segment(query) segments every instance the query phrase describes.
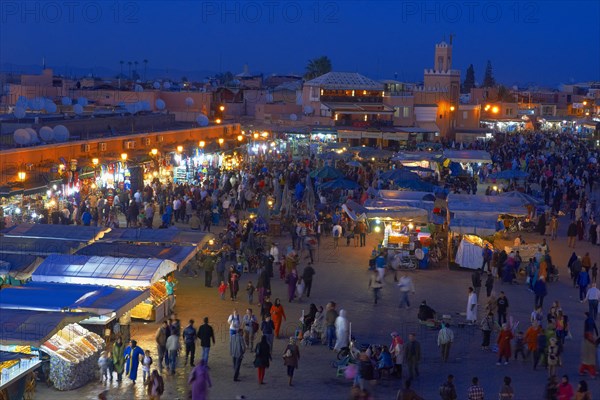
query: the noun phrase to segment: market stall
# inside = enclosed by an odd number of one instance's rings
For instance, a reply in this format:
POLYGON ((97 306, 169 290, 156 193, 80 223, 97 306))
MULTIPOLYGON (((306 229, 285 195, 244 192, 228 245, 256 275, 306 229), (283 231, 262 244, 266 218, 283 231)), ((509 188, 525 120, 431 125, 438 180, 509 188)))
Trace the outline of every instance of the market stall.
MULTIPOLYGON (((40 359, 46 356, 42 347, 48 340, 68 325, 88 317, 88 313, 51 312, 5 309, 0 309, 0 351, 14 353, 23 353, 32 355, 27 362, 3 364, 4 368, 0 372, 2 379, 0 389, 0 394, 6 394, 8 399, 21 398, 26 390, 32 396, 34 389, 24 387, 31 382, 31 373, 40 366, 40 359)), ((88 368, 74 368, 74 375, 63 374, 60 370, 56 370, 54 377, 58 386, 62 386, 63 379, 69 380, 65 383, 80 381, 77 377, 83 375, 96 374, 97 368, 97 351, 94 356, 90 357, 88 368)), ((98 341, 99 345, 104 343, 101 338, 93 336, 93 340, 98 341)), ((82 385, 90 380, 86 379, 82 385)))
POLYGON ((161 229, 157 230, 130 228, 122 228, 120 229, 112 229, 103 236, 102 242, 127 242, 137 244, 156 244, 169 245, 173 244, 180 245, 189 245, 201 247, 207 241, 214 238, 213 234, 187 230, 182 230, 175 228, 161 229))
POLYGON ((4 285, 21 284, 21 282, 29 279, 32 273, 43 260, 41 257, 31 255, 17 254, 10 254, 0 253, 0 285, 4 285))
POLYGON ((164 277, 177 269, 177 264, 169 260, 133 258, 102 257, 77 255, 68 256, 61 255, 51 255, 45 259, 32 276, 33 282, 46 282, 102 285, 129 288, 150 288, 150 297, 131 310, 131 317, 149 320, 161 320, 168 315, 168 304, 166 290, 164 283, 164 277))
POLYGON ((0 350, 0 399, 15 399, 22 398, 26 396, 32 396, 35 390, 36 381, 33 372, 39 367, 40 363, 38 355, 30 352, 29 346, 23 346, 23 352, 19 352, 20 348, 15 345, 15 351, 4 351, 0 350))
POLYGON ((111 228, 101 227, 67 225, 28 224, 27 224, 20 224, 4 229, 1 233, 7 237, 42 239, 51 239, 90 243, 101 239, 111 228))
POLYGON ((482 268, 483 262, 483 250, 486 245, 493 249, 492 244, 478 236, 465 234, 463 235, 458 248, 455 259, 455 262, 463 268, 474 269, 482 268))

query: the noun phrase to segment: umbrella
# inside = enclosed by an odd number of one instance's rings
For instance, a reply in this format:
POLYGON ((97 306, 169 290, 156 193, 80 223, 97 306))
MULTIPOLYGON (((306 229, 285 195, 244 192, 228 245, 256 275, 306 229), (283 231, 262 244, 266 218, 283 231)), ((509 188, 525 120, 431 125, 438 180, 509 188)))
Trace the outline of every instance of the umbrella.
POLYGON ((286 182, 283 190, 281 204, 281 210, 283 210, 284 214, 284 216, 289 216, 291 213, 292 202, 291 197, 291 192, 290 192, 288 183, 286 182))
POLYGON ((322 190, 337 189, 343 189, 347 190, 356 189, 360 187, 359 184, 353 181, 346 179, 336 179, 331 181, 323 183, 320 187, 322 190))
POLYGON ((362 168, 363 166, 359 161, 353 160, 346 163, 346 165, 353 167, 360 167, 362 168))
POLYGON ((520 170, 516 170, 513 169, 509 170, 505 170, 497 173, 491 174, 487 177, 493 179, 508 179, 506 180, 515 179, 524 179, 528 177, 529 173, 520 170))
POLYGON ((394 181, 401 180, 420 180, 419 176, 415 173, 403 168, 398 168, 400 169, 395 169, 387 171, 381 174, 380 177, 383 180, 390 180, 394 181))
POLYGON ((262 195, 260 200, 257 212, 258 216, 265 220, 269 219, 269 211, 266 200, 266 196, 262 195))
POLYGON ((309 174, 306 179, 306 188, 304 192, 303 200, 305 203, 308 212, 312 214, 314 212, 315 202, 315 196, 311 179, 309 174))
POLYGON ((340 171, 332 167, 328 166, 325 166, 320 169, 312 171, 309 175, 309 177, 321 179, 332 179, 343 178, 344 174, 340 171))

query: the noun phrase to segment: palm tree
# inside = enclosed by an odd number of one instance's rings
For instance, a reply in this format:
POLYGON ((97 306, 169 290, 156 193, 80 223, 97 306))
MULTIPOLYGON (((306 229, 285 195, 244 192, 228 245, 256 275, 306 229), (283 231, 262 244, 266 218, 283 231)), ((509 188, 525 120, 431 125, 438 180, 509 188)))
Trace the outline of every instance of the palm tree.
POLYGON ((332 70, 332 64, 330 59, 326 56, 322 56, 308 61, 306 68, 305 79, 310 80, 327 73, 332 70))
POLYGON ((144 81, 147 81, 147 68, 148 60, 146 59, 143 60, 144 66, 144 81))
POLYGON ((139 65, 138 61, 135 61, 134 63, 135 67, 134 71, 135 71, 138 76, 140 74, 137 74, 138 68, 138 63, 139 65))
POLYGON ((130 80, 131 78, 131 68, 133 63, 131 62, 133 61, 128 61, 128 65, 129 69, 128 76, 130 80))

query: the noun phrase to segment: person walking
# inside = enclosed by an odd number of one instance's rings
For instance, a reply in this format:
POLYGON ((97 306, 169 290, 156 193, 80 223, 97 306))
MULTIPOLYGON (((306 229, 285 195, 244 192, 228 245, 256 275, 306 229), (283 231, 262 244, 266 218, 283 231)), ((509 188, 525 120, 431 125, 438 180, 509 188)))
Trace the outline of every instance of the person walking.
POLYGON ((269 343, 271 350, 273 349, 274 335, 275 326, 271 318, 271 314, 267 314, 269 315, 266 315, 264 320, 262 321, 261 326, 262 335, 267 337, 267 340, 269 343))
POLYGON ((170 373, 174 375, 177 363, 178 354, 181 347, 179 340, 179 335, 172 332, 171 333, 167 340, 166 347, 168 353, 169 361, 168 369, 170 373))
POLYGON ((471 276, 472 284, 475 293, 478 299, 480 296, 480 292, 482 285, 482 273, 483 269, 478 269, 474 271, 473 272, 471 276))
POLYGON ((195 356, 195 343, 197 335, 197 331, 194 327, 194 321, 195 320, 191 319, 188 326, 183 330, 183 336, 185 347, 185 360, 184 367, 188 362, 188 356, 190 360, 190 364, 193 368, 195 366, 194 362, 195 356))
POLYGON ((557 338, 552 336, 549 340, 549 345, 547 351, 547 358, 548 376, 556 376, 556 367, 560 364, 559 353, 559 346, 557 343, 557 338))
POLYGON ((270 367, 270 362, 272 359, 271 353, 270 346, 265 336, 263 336, 260 341, 257 345, 255 349, 255 354, 254 365, 258 371, 258 383, 262 385, 266 383, 264 380, 266 369, 270 367))
POLYGON ((341 309, 335 321, 335 330, 336 342, 334 348, 335 351, 338 351, 345 347, 348 347, 349 343, 349 322, 344 309, 341 309))
POLYGON ((287 345, 283 355, 284 364, 287 368, 287 375, 289 379, 288 385, 293 387, 292 383, 294 372, 294 370, 298 368, 299 358, 300 360, 300 354, 298 346, 294 337, 290 337, 288 345, 287 345))
POLYGON ((513 400, 515 397, 514 390, 512 386, 511 385, 512 380, 510 377, 506 376, 503 379, 503 384, 499 392, 498 400, 513 400))
POLYGON ((383 287, 383 283, 380 279, 379 274, 375 271, 373 271, 369 279, 368 288, 369 289, 373 291, 374 304, 377 305, 379 297, 379 293, 383 287))
POLYGON ((403 340, 396 331, 391 333, 392 341, 389 348, 393 358, 394 364, 394 370, 393 374, 395 374, 397 378, 402 379, 402 373, 404 358, 404 342, 403 340))
POLYGON ((404 383, 404 388, 398 391, 396 396, 396 400, 424 400, 424 398, 420 396, 412 389, 411 388, 411 381, 407 379, 404 383))
POLYGON ((508 362, 512 354, 511 345, 511 341, 513 338, 513 334, 509 327, 507 323, 504 323, 500 332, 498 336, 497 342, 498 346, 498 360, 497 365, 501 365, 503 357, 505 360, 504 365, 508 365, 508 362))
POLYGON ((399 307, 402 308, 405 304, 407 311, 410 307, 409 292, 415 293, 415 288, 412 279, 408 275, 404 274, 401 277, 397 285, 400 289, 401 294, 401 298, 399 307))
POLYGON ((558 386, 558 391, 557 396, 558 394, 558 400, 572 400, 574 396, 575 393, 573 388, 569 381, 569 379, 568 375, 563 375, 561 381, 561 382, 558 386))
MULTIPOLYGON (((458 399, 456 388, 454 382, 454 375, 450 374, 445 382, 440 386, 439 391, 440 396, 442 400, 454 400, 458 399)), ((406 381, 410 381, 410 379, 406 381)))
POLYGON ((258 322, 251 308, 248 308, 243 318, 243 327, 244 335, 243 333, 245 343, 247 348, 254 348, 254 342, 255 334, 258 330, 258 322))
POLYGON ((441 350, 441 354, 442 362, 447 362, 449 356, 450 348, 454 340, 454 334, 452 330, 447 327, 445 323, 441 323, 441 328, 438 334, 437 343, 441 350))
POLYGON ((237 294, 239 291, 239 275, 235 270, 233 266, 232 266, 228 274, 228 284, 230 291, 230 295, 231 301, 233 301, 237 300, 237 294))
POLYGON ((550 228, 551 240, 555 240, 557 238, 558 226, 559 225, 557 216, 555 215, 553 215, 550 222, 550 228))
POLYGON ((591 288, 589 288, 584 299, 588 302, 589 312, 593 319, 596 320, 598 312, 598 306, 600 299, 600 291, 597 287, 596 283, 592 283, 591 288))
POLYGON ((232 336, 236 334, 238 330, 241 326, 241 319, 237 310, 233 309, 232 315, 231 313, 228 318, 230 336, 232 336))
POLYGON ((591 400, 593 399, 591 391, 589 391, 587 382, 585 380, 581 380, 580 382, 579 380, 578 388, 575 394, 575 400, 591 400))
POLYGON ((473 288, 469 286, 468 291, 468 299, 467 304, 466 317, 467 323, 475 323, 477 320, 477 306, 478 300, 473 288))
POLYGON ((163 359, 166 363, 167 352, 166 351, 166 343, 168 335, 168 323, 165 319, 159 328, 158 328, 155 336, 155 340, 157 345, 157 350, 159 370, 162 371, 163 367, 163 359))
POLYGON ((336 302, 329 302, 326 307, 325 321, 326 327, 326 343, 331 351, 334 349, 336 339, 336 335, 335 322, 338 316, 338 313, 336 309, 336 302))
POLYGON ((581 362, 579 368, 579 374, 583 375, 587 372, 593 380, 596 376, 596 342, 594 334, 590 332, 585 332, 582 343, 581 352, 581 362))
POLYGON ((151 374, 148 381, 147 388, 147 393, 149 397, 149 400, 160 400, 160 398, 164 392, 164 381, 162 377, 155 368, 151 374))
POLYGON ((282 320, 287 320, 286 316, 285 311, 281 303, 279 298, 276 298, 274 303, 270 310, 270 315, 274 325, 275 331, 275 337, 278 338, 280 337, 280 332, 282 320))
POLYGON ((305 289, 306 297, 310 298, 311 291, 313 280, 313 278, 316 273, 314 269, 311 265, 307 265, 303 270, 302 279, 304 281, 305 285, 305 289))
POLYGON ((575 221, 573 221, 569 224, 567 232, 568 240, 568 247, 571 248, 575 248, 575 245, 577 233, 577 225, 575 221))
POLYGON ((543 306, 543 301, 547 294, 547 288, 545 280, 543 276, 541 276, 536 282, 534 285, 535 304, 535 308, 539 308, 538 307, 542 308, 543 306))
POLYGON ((468 388, 467 393, 467 399, 470 400, 484 400, 484 389, 479 385, 479 381, 478 377, 473 377, 471 386, 468 388))
POLYGON ((215 337, 213 328, 209 325, 209 321, 208 317, 204 317, 203 321, 203 325, 200 326, 197 332, 197 337, 199 338, 202 351, 202 360, 204 361, 204 365, 208 367, 208 361, 212 340, 212 344, 215 344, 215 337))
POLYGON ((509 302, 504 292, 502 291, 501 291, 498 298, 496 302, 497 303, 498 325, 502 327, 502 324, 507 322, 507 314, 509 306, 509 302))
POLYGON ((211 377, 210 376, 207 365, 205 363, 204 359, 201 359, 198 364, 191 372, 188 379, 188 383, 191 387, 191 400, 208 400, 208 390, 212 385, 211 377))
POLYGON ((125 370, 126 376, 131 379, 134 385, 137 379, 137 374, 139 365, 142 361, 144 354, 143 350, 137 346, 137 342, 131 339, 130 344, 124 351, 125 361, 125 370))
POLYGON ((409 379, 413 380, 419 376, 418 364, 419 364, 421 357, 421 348, 420 344, 416 339, 416 334, 412 333, 409 336, 409 340, 405 350, 405 360, 407 364, 409 372, 409 379))
POLYGON ((585 298, 587 293, 588 284, 589 285, 591 280, 588 272, 586 269, 582 269, 579 273, 578 276, 577 283, 579 287, 579 295, 580 301, 582 304, 585 298))
POLYGON ((488 272, 485 284, 486 290, 486 294, 488 298, 491 296, 493 290, 494 284, 494 278, 492 274, 488 272))
POLYGON ((123 342, 121 337, 119 336, 114 343, 112 348, 112 352, 113 368, 117 375, 117 382, 121 382, 125 364, 124 347, 123 342))
POLYGON ((243 337, 243 329, 237 329, 230 337, 230 354, 232 358, 233 362, 233 366, 234 372, 233 381, 238 382, 239 380, 239 374, 241 365, 246 348, 243 337))
POLYGON ((492 312, 488 312, 487 316, 481 321, 480 327, 482 331, 483 335, 483 340, 481 346, 482 350, 488 350, 490 345, 491 334, 493 330, 494 326, 494 316, 492 312))

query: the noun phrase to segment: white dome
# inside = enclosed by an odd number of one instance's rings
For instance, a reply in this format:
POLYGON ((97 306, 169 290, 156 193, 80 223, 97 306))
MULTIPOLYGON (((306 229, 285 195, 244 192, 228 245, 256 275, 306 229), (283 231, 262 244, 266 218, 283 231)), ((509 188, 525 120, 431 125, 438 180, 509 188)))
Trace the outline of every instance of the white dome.
POLYGON ((21 119, 25 117, 26 115, 26 111, 24 107, 22 107, 18 106, 17 108, 16 106, 13 112, 14 116, 18 119, 21 119))
POLYGON ((72 104, 72 101, 70 97, 65 97, 67 96, 63 97, 62 96, 61 103, 63 106, 67 106, 72 104))
POLYGON ((30 133, 26 129, 20 128, 22 129, 18 129, 14 132, 13 136, 15 143, 16 143, 20 145, 26 145, 30 143, 31 141, 30 133))
POLYGON ((155 103, 156 107, 158 110, 162 110, 165 109, 166 105, 165 101, 161 99, 157 99, 155 103))
POLYGON ((186 106, 190 107, 194 105, 194 101, 191 97, 187 97, 185 100, 185 102, 186 106))
POLYGON ((47 142, 54 140, 54 133, 53 129, 47 126, 45 126, 39 129, 39 135, 42 141, 47 142))
POLYGON ((207 116, 203 114, 201 114, 197 116, 196 121, 197 122, 199 126, 204 127, 209 125, 209 120, 207 116))
POLYGON ((88 105, 88 99, 85 97, 79 97, 77 100, 77 104, 78 104, 84 107, 88 105))
POLYGON ((54 134, 54 139, 58 142, 64 142, 68 141, 69 137, 69 130, 63 125, 58 125, 53 128, 54 134))
POLYGON ((83 107, 82 105, 78 103, 73 106, 73 110, 75 114, 80 115, 83 113, 83 107))

